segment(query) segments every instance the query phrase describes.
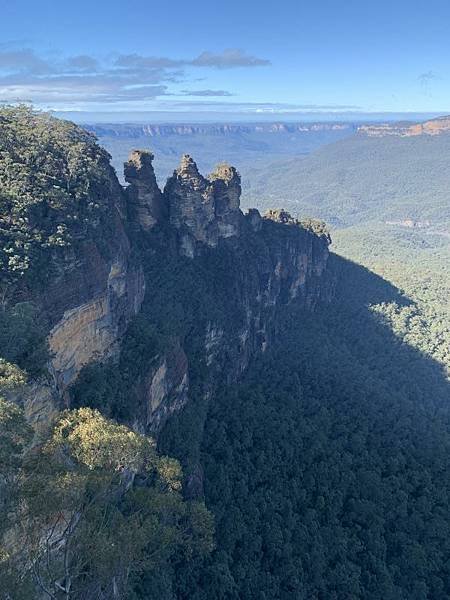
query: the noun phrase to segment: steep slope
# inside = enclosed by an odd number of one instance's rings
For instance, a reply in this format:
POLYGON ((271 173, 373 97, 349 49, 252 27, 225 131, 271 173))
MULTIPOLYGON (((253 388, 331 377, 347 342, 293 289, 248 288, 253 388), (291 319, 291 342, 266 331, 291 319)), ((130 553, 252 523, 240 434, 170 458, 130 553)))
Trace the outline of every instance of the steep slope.
POLYGON ((391 136, 404 137, 427 136, 438 136, 446 134, 450 131, 450 116, 444 116, 439 118, 430 120, 423 123, 394 123, 363 126, 359 127, 359 131, 371 137, 382 137, 391 136))
POLYGON ((198 401, 212 397, 218 386, 238 380, 253 358, 267 349, 276 337, 277 322, 285 307, 293 302, 312 309, 321 298, 331 299, 334 277, 327 270, 329 237, 323 232, 315 234, 310 223, 303 225, 282 211, 274 211, 263 218, 255 209, 245 215, 239 210, 240 178, 234 168, 222 164, 207 179, 201 175, 191 157, 184 155, 179 167, 168 181, 163 194, 157 190, 149 153, 134 152, 126 166, 126 176, 131 183, 126 191, 132 217, 130 224, 143 266, 147 290, 139 318, 141 326, 131 328, 124 340, 118 369, 112 364, 94 365, 83 372, 73 392, 75 402, 103 408, 117 418, 133 423, 141 429, 158 429, 168 416, 181 407, 192 397, 198 401), (149 344, 145 354, 127 355, 127 348, 149 344), (162 211, 163 216, 160 221, 155 216, 162 211))
POLYGON ((386 317, 385 307, 417 317, 415 301, 366 269, 328 252, 330 239, 322 222, 296 220, 283 210, 240 212, 241 180, 235 168, 221 164, 206 178, 187 154, 162 190, 158 187, 150 152, 134 151, 125 165, 126 189, 121 188, 105 154, 89 135, 74 126, 20 109, 0 110, 2 310, 0 314, 0 422, 1 510, 0 595, 21 599, 71 596, 77 600, 125 598, 171 600, 308 599, 421 600, 450 597, 449 541, 450 393, 441 358, 434 361, 428 348, 410 339, 386 317), (34 440, 21 408, 37 430, 34 440), (149 438, 158 434, 158 448, 149 438))
POLYGON ((273 211, 263 218, 256 209, 245 215, 240 211, 240 176, 234 168, 221 163, 208 178, 201 175, 193 159, 186 154, 162 191, 158 188, 150 152, 134 151, 125 165, 126 190, 120 186, 106 154, 86 131, 21 107, 0 109, 0 246, 2 306, 0 312, 0 597, 11 598, 71 597, 78 600, 128 597, 142 577, 162 577, 170 587, 174 563, 186 564, 213 551, 213 521, 203 502, 203 482, 197 444, 208 406, 215 401, 219 390, 240 381, 253 360, 275 342, 281 317, 287 306, 296 304, 311 312, 320 300, 330 301, 335 280, 327 268, 329 238, 321 224, 299 222, 284 211, 273 211), (170 417, 191 405, 196 415, 191 449, 184 457, 184 478, 178 461, 158 453, 154 438, 170 417))
POLYGON ((117 343, 141 305, 145 288, 141 266, 133 259, 130 240, 125 230, 125 204, 122 190, 110 165, 108 154, 97 146, 92 136, 70 123, 35 114, 26 108, 4 108, 0 114, 0 251, 2 304, 3 358, 17 362, 24 368, 31 367, 27 356, 34 352, 35 340, 19 336, 17 328, 39 324, 47 339, 48 352, 35 353, 31 374, 50 372, 51 379, 44 377, 41 387, 21 392, 27 399, 27 412, 37 420, 46 421, 49 415, 65 396, 68 385, 74 381, 83 365, 96 358, 117 353, 117 343))
MULTIPOLYGON (((97 361, 120 360, 120 343, 133 316, 139 312, 145 296, 145 325, 154 329, 159 351, 149 347, 134 382, 141 412, 127 411, 127 421, 142 428, 157 427, 162 418, 187 400, 192 362, 204 364, 203 393, 218 384, 217 373, 223 370, 224 380, 234 380, 246 367, 253 355, 267 347, 276 328, 277 312, 293 300, 312 307, 320 296, 330 296, 330 285, 320 282, 326 269, 329 239, 325 233, 316 234, 282 213, 275 213, 263 220, 256 210, 244 217, 239 207, 241 189, 239 176, 234 168, 222 164, 206 179, 189 156, 185 156, 162 192, 157 185, 150 152, 133 152, 125 167, 125 178, 130 184, 125 191, 117 181, 106 154, 89 134, 73 125, 22 109, 5 109, 1 112, 1 233, 2 287, 5 321, 21 302, 30 304, 46 332, 49 351, 50 388, 46 382, 44 398, 37 403, 33 390, 29 399, 37 418, 46 419, 39 411, 46 405, 71 404, 71 387, 83 367, 97 361), (194 341, 187 331, 182 315, 177 313, 187 271, 198 285, 187 301, 196 304, 194 341), (201 356, 191 357, 188 343, 198 346, 201 356), (224 306, 234 307, 234 314, 224 306)), ((114 394, 98 407, 105 410, 114 403, 114 394)), ((45 370, 45 356, 41 357, 41 369, 45 370)), ((78 396, 77 403, 87 403, 78 396)))

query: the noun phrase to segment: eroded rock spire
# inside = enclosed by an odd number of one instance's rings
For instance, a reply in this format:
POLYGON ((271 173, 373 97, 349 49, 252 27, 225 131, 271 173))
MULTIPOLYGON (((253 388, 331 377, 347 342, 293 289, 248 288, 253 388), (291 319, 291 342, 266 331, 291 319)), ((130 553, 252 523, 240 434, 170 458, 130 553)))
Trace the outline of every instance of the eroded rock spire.
POLYGON ((131 220, 145 230, 149 230, 159 221, 167 218, 168 208, 162 193, 158 187, 152 163, 154 156, 150 151, 142 150, 135 150, 131 152, 128 160, 124 165, 124 173, 125 181, 130 184, 127 189, 127 193, 129 201, 129 210, 131 220))
POLYGON ((165 187, 164 194, 169 207, 170 223, 180 231, 182 252, 189 256, 194 256, 196 242, 201 242, 212 247, 217 246, 219 239, 237 236, 239 232, 239 224, 242 214, 239 207, 241 190, 240 177, 235 168, 225 164, 219 165, 211 175, 207 178, 200 174, 194 160, 188 155, 183 155, 179 167, 174 172, 173 176, 169 178, 165 187))
POLYGON ((176 172, 180 177, 189 178, 197 178, 204 179, 199 173, 197 165, 193 159, 189 154, 184 154, 181 159, 180 164, 176 172))

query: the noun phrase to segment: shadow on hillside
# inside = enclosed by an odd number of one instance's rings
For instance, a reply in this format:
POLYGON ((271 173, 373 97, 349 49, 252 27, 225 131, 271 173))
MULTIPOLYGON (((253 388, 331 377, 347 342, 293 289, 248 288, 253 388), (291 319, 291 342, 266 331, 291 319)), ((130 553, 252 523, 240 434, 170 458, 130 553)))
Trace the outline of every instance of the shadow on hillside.
POLYGON ((369 308, 380 303, 395 303, 399 306, 411 306, 415 303, 403 294, 392 284, 363 266, 332 253, 330 265, 337 281, 334 300, 327 306, 319 307, 319 313, 323 318, 323 324, 339 346, 341 342, 359 365, 373 374, 393 390, 397 391, 401 390, 404 395, 435 406, 439 405, 447 412, 450 408, 450 386, 443 365, 435 360, 430 354, 425 353, 410 345, 392 331, 388 323, 378 314, 369 308))
POLYGON ((345 298, 352 301, 355 306, 367 306, 371 304, 394 302, 401 306, 407 306, 415 303, 411 299, 402 294, 400 290, 391 283, 362 265, 345 258, 337 254, 330 253, 330 266, 337 279, 336 297, 339 301, 345 298))
MULTIPOLYGON (((317 306, 313 313, 292 304, 281 314, 278 340, 250 366, 240 385, 221 389, 210 402, 197 439, 206 503, 215 516, 217 548, 206 566, 199 564, 195 571, 178 570, 176 576, 183 586, 189 575, 193 592, 182 597, 196 598, 195 589, 205 590, 205 597, 238 598, 386 598, 443 598, 450 587, 447 557, 450 550, 450 526, 446 518, 450 487, 447 475, 450 467, 450 386, 439 363, 406 344, 370 309, 370 305, 393 301, 402 306, 412 304, 392 285, 363 267, 332 254, 329 268, 338 281, 333 302, 317 306)), ((165 451, 183 458, 186 452, 185 440, 192 440, 193 418, 180 419, 177 431, 167 432, 165 451)))
POLYGON ((214 513, 216 549, 206 563, 175 569, 175 585, 184 590, 183 598, 221 598, 257 600, 261 598, 382 598, 389 600, 412 598, 443 598, 450 587, 447 558, 450 551, 450 526, 446 518, 450 487, 448 472, 450 468, 450 387, 441 365, 405 343, 371 310, 369 305, 394 302, 405 306, 412 304, 394 286, 366 268, 333 254, 330 259, 330 275, 336 279, 335 298, 329 303, 319 304, 313 313, 292 303, 280 311, 278 337, 267 352, 257 357, 237 386, 222 386, 206 406, 203 420, 197 403, 191 403, 168 423, 159 441, 163 451, 184 461, 187 473, 200 480, 207 507, 214 513))

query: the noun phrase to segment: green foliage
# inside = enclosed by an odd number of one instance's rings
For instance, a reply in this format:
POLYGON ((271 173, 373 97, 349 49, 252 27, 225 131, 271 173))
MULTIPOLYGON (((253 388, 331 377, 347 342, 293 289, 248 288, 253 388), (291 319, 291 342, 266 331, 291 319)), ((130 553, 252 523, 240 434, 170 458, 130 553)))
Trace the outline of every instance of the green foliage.
MULTIPOLYGON (((19 600, 40 596, 89 600, 107 597, 171 600, 305 599, 423 600, 449 597, 450 426, 449 387, 442 368, 450 366, 448 266, 441 261, 447 254, 445 238, 375 227, 335 233, 338 251, 369 266, 403 289, 404 295, 376 275, 335 256, 329 260, 339 282, 334 304, 318 308, 314 316, 291 305, 277 323, 278 341, 251 369, 241 385, 221 389, 211 403, 203 394, 206 370, 204 331, 209 322, 234 334, 233 325, 242 321, 241 285, 251 286, 249 265, 264 258, 264 249, 250 236, 244 249, 229 251, 225 246, 192 260, 169 256, 166 245, 175 243, 170 234, 134 240, 151 286, 140 315, 133 321, 122 343, 119 361, 87 366, 71 391, 75 410, 62 412, 46 441, 30 449, 31 432, 19 407, 0 398, 0 525, 4 544, 0 549, 0 595, 8 600, 19 600), (190 394, 199 397, 169 422, 160 438, 160 448, 189 466, 185 492, 188 498, 193 474, 204 485, 206 504, 182 499, 180 462, 159 454, 153 441, 106 417, 130 423, 138 412, 136 387, 157 355, 178 342, 189 355, 190 394), (217 526, 216 549, 213 543, 213 515, 217 526)), ((45 328, 32 304, 8 305, 8 295, 17 279, 50 274, 47 258, 94 232, 108 211, 97 191, 108 185, 107 155, 80 129, 21 107, 0 110, 0 268, 2 273, 0 327, 0 393, 20 390, 28 375, 41 375, 46 359, 45 328)), ((393 176, 416 146, 414 141, 364 141, 357 137, 322 151, 279 171, 312 212, 343 222, 395 214, 425 217, 448 214, 442 194, 427 195, 393 176), (360 202, 369 183, 374 191, 355 215, 355 201, 360 202), (306 178, 298 171, 298 164, 319 189, 311 196, 306 178), (354 162, 342 169, 342 148, 354 162), (376 185, 382 172, 386 189, 376 185)), ((439 189, 446 176, 442 168, 447 139, 423 141, 426 152, 441 153, 439 189)), ((323 222, 307 218, 300 225, 320 235, 328 235, 323 222)))
POLYGON ((450 186, 449 163, 450 135, 422 136, 411 138, 392 137, 372 138, 358 134, 343 140, 326 145, 307 156, 289 159, 246 172, 245 206, 255 205, 263 209, 273 207, 274 198, 283 200, 283 207, 294 215, 311 215, 322 219, 335 226, 342 226, 397 219, 431 220, 435 225, 450 223, 450 211, 447 191, 450 186))
MULTIPOLYGON (((21 460, 25 449, 31 440, 32 432, 30 427, 26 422, 22 411, 14 404, 5 400, 0 395, 0 430, 1 434, 0 439, 0 515, 8 515, 17 490, 17 484, 20 473, 21 460)), ((0 539, 7 527, 7 522, 4 518, 0 520, 0 539)))
POLYGON ((44 450, 44 454, 57 455, 60 450, 91 470, 99 468, 114 472, 125 469, 134 471, 145 470, 152 466, 155 462, 154 444, 151 439, 133 432, 124 426, 108 420, 99 413, 87 408, 82 408, 73 412, 63 412, 54 428, 52 438, 44 450))
POLYGON ((338 253, 366 266, 401 289, 410 300, 406 306, 395 302, 373 303, 372 308, 402 340, 442 364, 450 377, 450 246, 447 238, 440 236, 433 236, 426 230, 404 228, 392 226, 368 225, 334 231, 333 236, 334 248, 338 253))
POLYGON ((109 157, 105 150, 96 145, 93 136, 69 122, 58 120, 42 113, 37 113, 25 106, 0 108, 0 268, 1 276, 0 289, 4 295, 11 285, 26 274, 43 277, 49 275, 49 252, 72 245, 87 231, 95 229, 101 220, 105 201, 98 192, 107 185, 110 174, 109 157))
POLYGON ((0 358, 0 393, 5 393, 12 390, 19 388, 27 383, 27 376, 25 372, 18 367, 17 365, 9 363, 2 358, 0 358))
MULTIPOLYGON (((91 599, 102 597, 128 597, 138 574, 145 573, 149 581, 158 571, 168 568, 173 556, 181 556, 188 561, 212 550, 212 522, 209 513, 199 504, 189 504, 183 501, 181 494, 181 471, 177 460, 158 455, 151 439, 105 418, 99 412, 86 408, 64 412, 59 417, 47 442, 22 457, 15 509, 8 512, 14 515, 15 528, 8 535, 10 539, 20 540, 20 544, 7 544, 3 552, 1 584, 3 598, 17 598, 10 582, 15 582, 18 590, 31 586, 53 598, 91 599)), ((13 407, 0 405, 2 434, 11 430, 20 431, 20 411, 13 407)), ((23 445, 14 452, 16 457, 23 445)))
POLYGON ((0 397, 0 426, 2 434, 1 438, 0 455, 0 466, 2 475, 6 472, 13 470, 16 466, 19 457, 30 440, 30 428, 27 424, 20 408, 14 404, 0 397))

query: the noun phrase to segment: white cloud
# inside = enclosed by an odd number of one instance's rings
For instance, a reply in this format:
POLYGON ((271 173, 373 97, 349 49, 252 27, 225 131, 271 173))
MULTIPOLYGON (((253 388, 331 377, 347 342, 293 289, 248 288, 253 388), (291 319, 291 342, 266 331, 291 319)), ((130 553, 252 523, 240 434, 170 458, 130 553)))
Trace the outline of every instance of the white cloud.
POLYGON ((61 105, 98 103, 111 104, 122 102, 142 102, 169 95, 202 96, 229 96, 233 94, 225 90, 183 90, 178 93, 170 92, 169 84, 186 82, 188 70, 201 67, 211 69, 250 68, 269 64, 269 61, 250 55, 239 49, 229 49, 219 53, 204 52, 192 59, 178 59, 130 54, 104 60, 100 60, 93 56, 83 54, 64 58, 44 57, 27 48, 18 49, 3 44, 0 48, 0 101, 6 102, 27 101, 40 104, 60 102, 61 105))

